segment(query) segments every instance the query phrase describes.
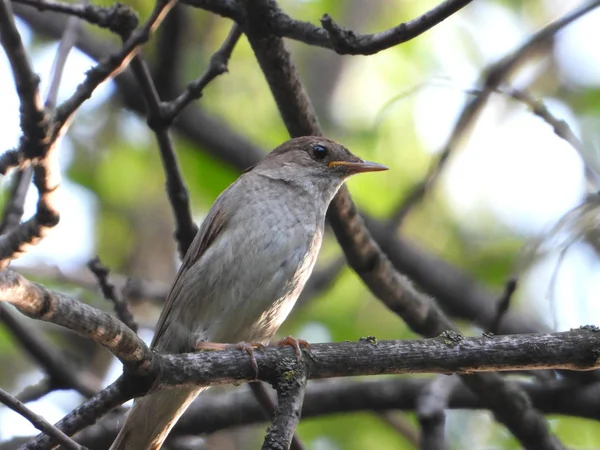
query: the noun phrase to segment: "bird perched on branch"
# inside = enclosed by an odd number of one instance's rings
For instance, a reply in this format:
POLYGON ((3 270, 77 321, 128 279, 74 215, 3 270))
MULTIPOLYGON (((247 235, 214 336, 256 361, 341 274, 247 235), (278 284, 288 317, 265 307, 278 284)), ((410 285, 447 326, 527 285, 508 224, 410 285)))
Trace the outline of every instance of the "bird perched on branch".
MULTIPOLYGON (((268 343, 293 307, 313 269, 322 241, 326 211, 335 194, 347 178, 357 173, 387 170, 385 166, 361 160, 341 145, 329 139, 309 136, 289 140, 275 149, 256 166, 242 175, 218 197, 200 228, 185 257, 168 297, 156 327, 152 347, 162 353, 181 353, 224 346, 216 343, 268 343)), ((160 448, 172 427, 194 398, 205 388, 183 387, 152 392, 135 402, 110 450, 154 450, 160 448)))

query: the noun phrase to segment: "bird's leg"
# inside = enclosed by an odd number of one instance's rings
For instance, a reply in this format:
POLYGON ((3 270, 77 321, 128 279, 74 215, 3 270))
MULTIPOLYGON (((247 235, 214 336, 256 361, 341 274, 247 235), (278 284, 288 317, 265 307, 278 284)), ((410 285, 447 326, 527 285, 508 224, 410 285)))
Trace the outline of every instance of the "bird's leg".
POLYGON ((311 350, 311 345, 305 340, 301 339, 297 339, 291 336, 286 336, 278 342, 271 345, 280 346, 293 346, 298 362, 302 361, 303 355, 302 357, 302 352, 301 348, 306 348, 304 349, 311 350))
POLYGON ((255 348, 262 350, 265 348, 265 345, 261 343, 257 343, 239 342, 235 344, 216 343, 212 342, 201 341, 196 344, 196 350, 225 350, 232 349, 242 350, 246 351, 249 355, 251 359, 251 365, 255 372, 255 378, 259 379, 258 378, 258 367, 254 353, 255 348))

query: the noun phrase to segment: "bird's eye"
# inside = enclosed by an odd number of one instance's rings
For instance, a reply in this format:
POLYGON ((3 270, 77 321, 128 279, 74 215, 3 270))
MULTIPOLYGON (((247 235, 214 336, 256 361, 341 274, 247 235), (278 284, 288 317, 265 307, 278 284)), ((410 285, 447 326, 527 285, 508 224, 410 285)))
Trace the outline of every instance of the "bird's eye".
POLYGON ((312 155, 315 160, 321 160, 325 159, 328 155, 328 149, 322 145, 314 145, 312 148, 312 155))

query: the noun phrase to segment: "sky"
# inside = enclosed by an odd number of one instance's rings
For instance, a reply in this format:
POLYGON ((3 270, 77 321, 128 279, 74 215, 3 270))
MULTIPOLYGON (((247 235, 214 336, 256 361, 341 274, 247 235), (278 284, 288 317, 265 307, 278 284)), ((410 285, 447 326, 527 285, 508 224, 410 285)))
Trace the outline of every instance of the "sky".
MULTIPOLYGON (((532 236, 548 230, 567 212, 579 204, 585 192, 582 161, 576 151, 555 135, 550 127, 523 107, 517 106, 506 115, 506 99, 494 97, 479 119, 472 135, 462 150, 453 157, 441 181, 450 207, 466 226, 476 226, 482 211, 519 235, 532 236)), ((595 299, 600 287, 600 264, 596 255, 583 245, 575 245, 565 254, 560 270, 556 271, 559 255, 556 251, 532 267, 522 281, 523 294, 549 312, 546 319, 551 325, 557 317, 557 329, 566 329, 589 323, 600 323, 600 304, 595 299)), ((427 150, 434 154, 442 148, 465 101, 463 90, 475 86, 481 68, 468 64, 454 46, 461 45, 459 37, 447 26, 442 34, 431 31, 443 68, 428 85, 416 92, 415 121, 419 138, 427 150)), ((65 179, 59 194, 60 223, 43 241, 14 264, 55 264, 65 271, 81 267, 94 255, 93 241, 96 205, 93 193, 65 179)), ((458 14, 452 18, 460 29, 471 33, 490 64, 513 50, 539 27, 524 22, 502 7, 488 2, 471 4, 469 16, 458 14)), ((558 34, 555 49, 561 78, 582 87, 597 86, 600 82, 600 66, 597 47, 600 40, 600 11, 594 11, 558 34)), ((339 110, 334 112, 339 120, 373 120, 385 104, 398 93, 398 87, 384 82, 366 83, 364 79, 379 80, 375 69, 356 68, 352 75, 363 88, 353 90, 351 95, 340 94, 339 110), (362 117, 349 117, 349 111, 362 117)), ((2 89, 3 107, 0 111, 3 131, 0 135, 0 150, 16 146, 19 138, 18 102, 11 73, 4 54, 0 52, 0 85, 2 89)), ((94 62, 75 50, 69 56, 58 100, 66 98, 94 62)), ((10 435, 28 435, 33 433, 32 425, 0 408, 0 439, 10 435), (7 414, 11 414, 10 426, 2 419, 7 414)), ((48 45, 32 54, 34 69, 42 75, 42 93, 46 93, 48 77, 57 45, 48 45)), ((579 133, 570 107, 548 93, 543 100, 555 115, 565 120, 579 133)), ((32 402, 33 411, 42 412, 49 421, 56 421, 65 413, 52 402, 32 402)), ((114 88, 110 81, 101 86, 79 114, 104 102, 114 88)), ((583 2, 549 0, 545 3, 557 18, 583 2)), ((59 158, 63 168, 68 167, 73 151, 67 135, 59 144, 59 158)), ((25 217, 32 216, 37 196, 32 188, 26 202, 25 217)), ((17 23, 26 45, 33 36, 25 25, 17 23)), ((525 83, 536 73, 534 69, 524 71, 515 84, 525 83)), ((56 393, 62 400, 76 405, 78 398, 75 394, 56 393)), ((600 174, 598 147, 587 149, 600 174)), ((22 380, 23 387, 39 379, 39 374, 32 374, 30 379, 22 380)), ((384 51, 373 58, 387 58, 384 51)))

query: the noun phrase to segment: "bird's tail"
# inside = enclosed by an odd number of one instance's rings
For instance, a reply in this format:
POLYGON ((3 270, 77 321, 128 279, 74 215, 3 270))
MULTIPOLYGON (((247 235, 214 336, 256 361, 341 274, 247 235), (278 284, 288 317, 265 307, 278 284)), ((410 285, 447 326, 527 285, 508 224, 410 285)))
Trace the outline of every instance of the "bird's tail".
POLYGON ((206 388, 176 388, 157 391, 135 401, 134 405, 127 415, 125 423, 109 450, 159 450, 171 429, 196 396, 206 388))

